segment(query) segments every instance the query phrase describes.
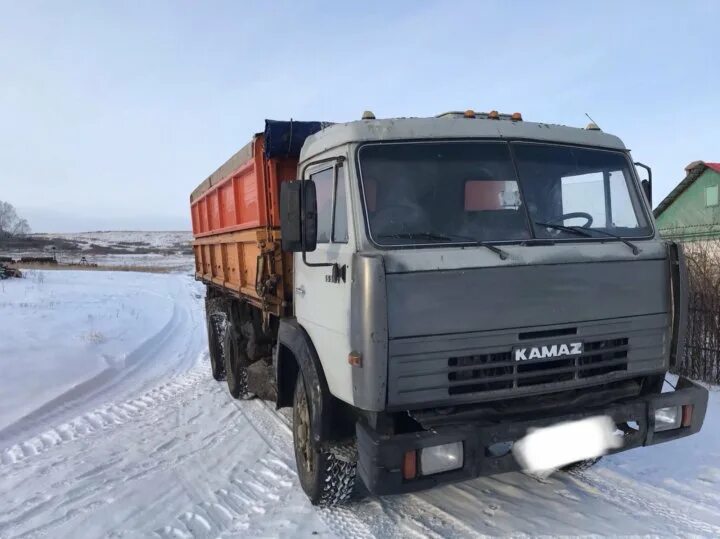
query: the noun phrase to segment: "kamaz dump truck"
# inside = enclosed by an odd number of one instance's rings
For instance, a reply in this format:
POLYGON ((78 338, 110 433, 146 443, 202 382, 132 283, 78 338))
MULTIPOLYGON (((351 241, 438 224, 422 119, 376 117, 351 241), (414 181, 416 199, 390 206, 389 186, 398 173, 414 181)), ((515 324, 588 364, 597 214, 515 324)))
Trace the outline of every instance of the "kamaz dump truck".
POLYGON ((356 483, 375 494, 402 493, 520 468, 513 447, 531 431, 595 417, 609 418, 619 441, 610 453, 660 443, 697 433, 704 420, 708 391, 681 377, 671 391, 663 391, 664 377, 683 350, 687 305, 686 267, 680 247, 659 237, 650 211, 651 178, 642 181, 622 141, 590 124, 586 129, 523 121, 521 115, 463 111, 426 118, 377 119, 370 113, 351 123, 266 121, 265 128, 190 195, 197 279, 205 283, 210 362, 215 380, 226 380, 233 398, 259 397, 293 409, 293 437, 300 484, 313 503, 328 505, 348 500, 356 483))

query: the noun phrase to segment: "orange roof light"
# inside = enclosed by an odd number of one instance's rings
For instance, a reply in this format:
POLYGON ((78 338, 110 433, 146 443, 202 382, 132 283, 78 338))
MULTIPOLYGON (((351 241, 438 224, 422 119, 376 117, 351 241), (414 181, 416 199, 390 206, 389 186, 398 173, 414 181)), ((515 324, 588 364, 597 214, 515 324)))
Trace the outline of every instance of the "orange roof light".
POLYGON ((492 119, 495 120, 499 119, 499 114, 497 110, 493 110, 488 113, 488 119, 492 119))
POLYGON ((471 118, 471 119, 476 117, 475 111, 471 109, 469 109, 464 112, 464 118, 471 118))
POLYGON ((511 116, 511 120, 514 121, 522 121, 523 119, 521 113, 517 112, 514 112, 511 116))

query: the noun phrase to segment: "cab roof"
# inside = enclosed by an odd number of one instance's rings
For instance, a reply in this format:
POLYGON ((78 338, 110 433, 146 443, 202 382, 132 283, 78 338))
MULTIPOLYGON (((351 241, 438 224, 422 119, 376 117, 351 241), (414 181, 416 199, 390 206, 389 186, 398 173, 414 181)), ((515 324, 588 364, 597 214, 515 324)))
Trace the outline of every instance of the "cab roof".
POLYGON ((520 121, 512 121, 508 119, 462 118, 452 117, 379 119, 362 120, 345 123, 331 124, 307 138, 300 153, 300 162, 304 161, 324 151, 347 143, 400 140, 455 139, 483 138, 492 139, 519 139, 535 141, 583 145, 616 150, 626 150, 625 146, 619 138, 596 129, 583 129, 551 124, 520 121))

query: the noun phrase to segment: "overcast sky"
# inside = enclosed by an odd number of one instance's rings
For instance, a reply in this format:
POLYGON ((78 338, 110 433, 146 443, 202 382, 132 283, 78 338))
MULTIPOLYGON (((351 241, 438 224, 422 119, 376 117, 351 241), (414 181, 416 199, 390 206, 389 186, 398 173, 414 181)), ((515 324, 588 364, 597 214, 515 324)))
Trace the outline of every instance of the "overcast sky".
POLYGON ((424 1, 300 2, 58 1, 0 0, 0 200, 10 201, 26 214, 35 231, 69 231, 107 229, 189 229, 188 200, 189 191, 262 128, 264 118, 339 121, 357 119, 366 108, 380 117, 433 115, 451 109, 521 111, 527 120, 585 126, 587 111, 604 130, 620 136, 633 151, 633 157, 654 167, 656 204, 683 176, 683 167, 693 160, 720 161, 720 1, 687 2, 438 2, 424 1))

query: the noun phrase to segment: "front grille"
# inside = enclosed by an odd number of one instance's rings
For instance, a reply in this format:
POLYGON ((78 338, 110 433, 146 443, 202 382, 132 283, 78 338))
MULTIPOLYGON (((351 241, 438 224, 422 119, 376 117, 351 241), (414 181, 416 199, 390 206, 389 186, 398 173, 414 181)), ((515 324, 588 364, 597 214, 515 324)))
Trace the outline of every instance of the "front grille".
POLYGON ((511 350, 497 353, 455 357, 450 357, 447 362, 448 368, 449 394, 453 395, 525 387, 590 378, 627 370, 628 362, 628 338, 625 337, 585 342, 583 354, 576 356, 526 362, 518 362, 513 359, 511 350))

